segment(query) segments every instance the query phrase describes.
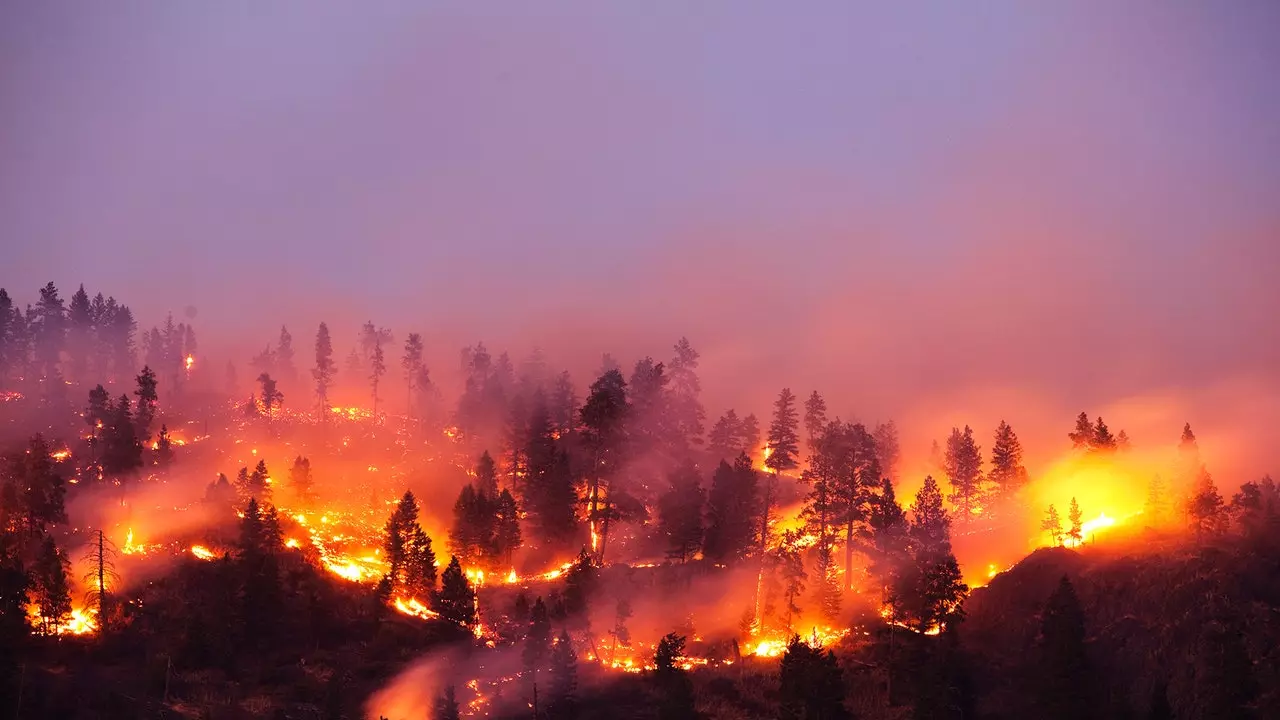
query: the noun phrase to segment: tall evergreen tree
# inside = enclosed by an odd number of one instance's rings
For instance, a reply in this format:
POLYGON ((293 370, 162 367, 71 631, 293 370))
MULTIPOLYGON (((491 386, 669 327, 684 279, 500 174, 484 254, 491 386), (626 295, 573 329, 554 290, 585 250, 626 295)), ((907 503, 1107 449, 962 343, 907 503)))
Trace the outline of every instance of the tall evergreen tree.
POLYGON ((804 425, 807 435, 807 442, 812 453, 816 451, 816 442, 827 425, 827 406, 825 401, 815 389, 805 403, 804 425))
POLYGON ((314 499, 314 479, 312 473, 310 459, 297 455, 289 471, 290 486, 295 496, 303 503, 308 503, 314 499))
POLYGON ((908 532, 913 560, 903 568, 890 595, 890 604, 894 615, 921 632, 940 626, 947 627, 963 616, 961 605, 968 588, 961 580, 959 568, 951 548, 950 537, 950 520, 943 506, 941 491, 932 477, 927 476, 911 507, 912 519, 908 532))
POLYGON ((436 559, 431 540, 416 522, 411 530, 410 538, 405 550, 405 589, 413 597, 430 598, 435 591, 437 576, 436 559))
POLYGON ((742 424, 735 411, 730 409, 716 421, 708 435, 708 451, 713 461, 717 462, 722 460, 730 461, 743 452, 750 452, 741 439, 742 424))
POLYGON ((577 659, 567 632, 562 630, 550 654, 550 681, 548 691, 548 717, 560 720, 571 720, 577 716, 576 690, 577 686, 577 659))
POLYGON ((414 538, 414 531, 418 526, 419 507, 416 499, 411 491, 406 491, 385 526, 383 546, 385 560, 388 565, 388 575, 394 588, 403 588, 406 584, 409 556, 414 538))
POLYGON ((547 608, 542 598, 538 596, 530 612, 530 620, 522 652, 523 676, 529 689, 534 718, 539 717, 538 678, 539 673, 546 669, 550 646, 551 627, 547 608))
POLYGON ((436 610, 442 618, 460 625, 470 627, 476 623, 475 593, 467 579, 456 556, 453 556, 441 576, 441 588, 435 599, 436 610))
POLYGON ((993 485, 992 491, 997 501, 1002 502, 1013 500, 1028 481, 1028 472, 1022 463, 1023 451, 1021 443, 1016 434, 1008 423, 1002 420, 997 428, 991 452, 991 469, 987 477, 993 485))
POLYGON ((1186 505, 1189 522, 1199 538, 1205 535, 1219 534, 1226 529, 1226 518, 1223 499, 1209 473, 1202 466, 1186 505))
POLYGON ((143 465, 142 454, 142 446, 131 410, 128 395, 121 395, 116 405, 112 408, 109 422, 104 428, 103 451, 101 465, 105 475, 115 480, 123 487, 130 476, 143 465))
POLYGON ((881 471, 886 477, 896 478, 901 457, 900 440, 896 424, 892 419, 886 422, 878 424, 874 430, 873 435, 878 460, 881 471))
POLYGON ((868 500, 881 483, 881 475, 873 436, 859 423, 844 426, 841 434, 843 438, 842 443, 846 457, 841 472, 836 477, 835 490, 835 519, 843 528, 845 556, 845 590, 852 590, 852 567, 857 536, 865 529, 868 500))
POLYGON ((329 391, 332 386, 336 372, 336 367, 333 357, 333 350, 330 332, 326 323, 321 322, 317 331, 314 348, 315 356, 315 365, 311 372, 314 381, 318 406, 321 422, 329 422, 329 391))
POLYGON ((172 463, 174 455, 172 447, 172 440, 167 429, 167 424, 162 424, 161 429, 158 435, 154 448, 156 452, 156 464, 162 468, 166 468, 172 463))
POLYGON ((576 429, 578 425, 578 414, 577 399, 571 377, 567 370, 558 376, 550 398, 549 413, 552 426, 557 434, 564 435, 576 429))
POLYGON ((38 433, 30 438, 25 451, 14 452, 6 459, 4 483, 20 508, 19 516, 31 534, 37 536, 44 533, 49 526, 67 522, 64 481, 51 457, 52 449, 42 435, 38 433))
POLYGON ((516 500, 509 490, 504 488, 499 494, 496 505, 494 523, 494 539, 496 560, 507 567, 511 567, 514 551, 522 545, 522 534, 519 522, 519 512, 516 500))
POLYGON ((274 409, 282 407, 284 397, 283 393, 279 391, 277 382, 269 374, 265 372, 259 375, 258 380, 260 387, 260 399, 264 414, 267 416, 268 420, 272 419, 274 415, 274 409))
POLYGON ((46 535, 38 550, 32 570, 33 581, 33 590, 31 598, 38 612, 39 628, 43 635, 52 635, 69 617, 72 609, 67 574, 70 564, 58 547, 52 537, 46 535))
POLYGON ((4 288, 0 288, 0 387, 6 387, 13 370, 17 363, 18 345, 19 335, 16 331, 15 310, 12 299, 4 288))
POLYGON ((894 586, 900 570, 905 564, 909 548, 908 541, 908 525, 906 514, 896 499, 896 494, 891 479, 887 477, 882 480, 881 491, 871 497, 868 523, 871 533, 871 571, 879 580, 885 594, 894 586))
POLYGON ((409 333, 406 339, 403 355, 401 361, 401 366, 405 373, 408 415, 412 418, 415 414, 414 393, 418 381, 424 368, 424 361, 423 357, 424 347, 422 336, 418 333, 409 333))
POLYGON ((702 544, 703 532, 702 512, 705 495, 696 465, 691 461, 686 461, 669 475, 669 487, 659 501, 659 531, 666 541, 667 557, 678 560, 683 563, 692 558, 702 544))
POLYGON ((681 337, 674 346, 675 356, 669 364, 671 426, 675 435, 683 445, 703 445, 704 423, 706 412, 700 400, 701 384, 697 374, 700 355, 691 345, 687 338, 681 337))
POLYGON ((529 426, 527 456, 528 472, 522 495, 522 503, 537 537, 552 547, 568 548, 575 542, 576 524, 575 507, 577 500, 568 454, 562 450, 555 437, 556 431, 553 427, 546 406, 535 404, 529 426))
POLYGON ((87 382, 92 359, 94 340, 93 336, 94 326, 91 302, 82 284, 72 298, 67 310, 67 351, 69 362, 69 379, 75 382, 87 382))
POLYGON ((297 370, 294 359, 295 352, 292 346, 292 336, 287 329, 287 327, 282 325, 279 336, 275 354, 276 362, 276 371, 291 389, 295 386, 289 384, 297 381, 297 370))
POLYGON ((442 693, 436 700, 432 720, 459 720, 460 716, 460 710, 457 700, 454 685, 446 685, 442 693))
POLYGON ((1100 415, 1096 422, 1093 435, 1093 440, 1091 449, 1095 452, 1107 454, 1114 453, 1117 448, 1117 441, 1100 415))
POLYGON ((1085 412, 1081 412, 1077 418, 1074 432, 1067 434, 1072 442, 1074 449, 1086 451, 1091 450, 1094 446, 1094 426, 1085 412))
POLYGON ((149 438, 152 424, 156 415, 158 407, 157 379, 154 371, 148 366, 144 366, 143 371, 136 377, 137 389, 134 393, 138 398, 135 416, 138 437, 143 441, 149 438))
POLYGON ((612 370, 603 374, 591 387, 591 391, 580 412, 584 445, 591 460, 591 469, 588 474, 588 519, 592 524, 593 536, 599 534, 598 558, 602 561, 607 544, 611 515, 610 503, 615 494, 615 482, 623 461, 627 417, 629 410, 627 398, 627 385, 619 371, 612 370))
POLYGON ((713 562, 724 563, 742 559, 749 552, 754 534, 753 520, 755 513, 757 486, 756 474, 746 453, 741 453, 733 466, 722 460, 714 473, 708 500, 707 527, 704 544, 704 557, 713 562))
POLYGON ((945 458, 945 470, 953 491, 948 498, 955 507, 957 517, 964 523, 970 523, 982 510, 981 503, 984 487, 984 480, 981 469, 982 461, 979 447, 974 440, 972 429, 966 425, 963 431, 954 427, 948 439, 945 458))
POLYGON ((697 717, 691 683, 687 673, 678 662, 684 655, 686 638, 674 632, 666 635, 660 640, 656 649, 654 661, 655 667, 653 676, 661 697, 658 707, 658 720, 692 720, 697 717))
POLYGON ((1050 597, 1042 614, 1040 639, 1038 643, 1041 681, 1039 709, 1042 717, 1052 720, 1071 720, 1091 716, 1095 706, 1091 701, 1091 683, 1089 666, 1085 650, 1085 622, 1084 613, 1074 589, 1067 577, 1063 576, 1057 588, 1050 597))
POLYGON ((378 414, 379 390, 380 382, 386 371, 385 358, 381 342, 374 343, 372 352, 369 358, 369 365, 370 371, 369 380, 371 389, 372 411, 375 422, 377 422, 378 414))
POLYGON ((32 333, 34 357, 38 376, 46 384, 45 395, 50 396, 61 392, 63 387, 60 369, 61 357, 66 341, 66 312, 63 300, 59 297, 58 290, 50 281, 40 292, 40 299, 36 306, 35 325, 32 333))
MULTIPOLYGON (((772 478, 766 472, 763 490, 758 507, 759 515, 757 556, 760 562, 759 575, 763 579, 765 573, 766 551, 769 538, 769 527, 781 472, 793 469, 798 466, 799 439, 798 434, 799 418, 795 404, 796 398, 789 388, 782 388, 774 405, 774 413, 769 429, 766 445, 765 467, 772 472, 772 478)), ((757 611, 757 623, 761 620, 760 615, 762 582, 757 582, 755 604, 757 611)))

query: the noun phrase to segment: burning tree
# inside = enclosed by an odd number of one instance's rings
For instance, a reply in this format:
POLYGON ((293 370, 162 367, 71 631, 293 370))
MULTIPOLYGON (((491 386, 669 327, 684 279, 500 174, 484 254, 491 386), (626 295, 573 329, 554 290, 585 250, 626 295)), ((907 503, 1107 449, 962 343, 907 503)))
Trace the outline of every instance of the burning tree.
POLYGON ((38 628, 43 635, 51 635, 67 620, 71 613, 72 608, 67 576, 70 563, 59 549, 51 536, 45 536, 36 556, 32 571, 33 584, 31 598, 37 609, 39 624, 38 628))
POLYGON ((623 461, 627 417, 629 410, 626 393, 627 385, 619 370, 606 371, 591 387, 591 392, 581 410, 583 442, 592 461, 591 470, 587 473, 588 485, 588 519, 592 526, 593 548, 601 561, 604 557, 612 514, 610 506, 616 488, 616 480, 623 461), (598 532, 599 542, 594 543, 598 532))
POLYGON ((270 421, 274 414, 274 409, 282 406, 284 397, 283 393, 278 390, 277 382, 268 373, 262 372, 257 379, 260 386, 260 396, 259 401, 262 411, 270 421))
POLYGON ((886 422, 878 424, 873 432, 874 440, 878 462, 882 472, 887 477, 896 477, 901 454, 898 430, 896 424, 892 419, 886 422))
POLYGON ((109 587, 120 583, 120 578, 115 567, 116 551, 113 544, 105 538, 105 533, 100 529, 97 534, 96 542, 92 543, 89 551, 85 557, 91 569, 82 580, 91 587, 86 594, 86 603, 92 606, 96 605, 99 626, 104 632, 108 626, 109 612, 108 603, 109 587))

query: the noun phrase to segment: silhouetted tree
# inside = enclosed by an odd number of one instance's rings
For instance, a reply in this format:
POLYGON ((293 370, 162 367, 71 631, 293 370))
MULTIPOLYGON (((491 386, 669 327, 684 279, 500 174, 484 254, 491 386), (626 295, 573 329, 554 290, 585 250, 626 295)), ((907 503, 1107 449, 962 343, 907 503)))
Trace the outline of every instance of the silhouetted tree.
POLYGON ((868 526, 870 530, 871 571, 880 581, 885 594, 894 586, 899 571, 907 561, 909 549, 908 526, 906 514, 898 502, 892 481, 887 477, 882 480, 880 492, 871 496, 869 501, 868 526))
POLYGON ((1013 500, 1028 481, 1028 473, 1022 463, 1023 455, 1022 445, 1016 434, 1008 423, 1002 420, 996 431, 991 453, 991 469, 987 477, 993 484, 992 491, 997 501, 1003 502, 1013 500))
POLYGON ((69 619, 72 608, 68 583, 66 574, 70 564, 58 547, 51 536, 45 536, 39 547, 32 570, 32 591, 29 596, 36 607, 40 633, 44 635, 52 634, 69 619))
POLYGON ((1208 620, 1202 624, 1189 657, 1192 671, 1192 694, 1188 716, 1218 720, 1248 720, 1257 716, 1252 706, 1259 689, 1253 662, 1244 643, 1247 631, 1238 618, 1236 610, 1216 600, 1210 608, 1208 620))
POLYGON ((495 560, 507 566, 511 565, 514 551, 522 545, 522 534, 519 522, 519 512, 516 500, 509 490, 504 488, 499 494, 494 512, 494 552, 495 560))
POLYGON ((674 632, 666 635, 660 640, 656 649, 654 662, 655 666, 653 677, 661 697, 658 708, 658 720, 690 720, 697 718, 691 682, 686 671, 681 667, 678 661, 684 654, 686 638, 674 632))
POLYGON ((162 424, 161 429, 158 435, 155 446, 156 454, 156 462, 159 467, 163 468, 167 468, 172 462, 174 455, 171 438, 167 429, 167 424, 162 424))
POLYGON ((430 537, 415 523, 411 531, 410 539, 405 552, 405 590, 412 596, 418 598, 429 598, 435 591, 437 577, 436 558, 430 537))
POLYGON ((130 408, 130 402, 127 395, 121 395, 117 403, 112 409, 109 422, 104 428, 104 446, 101 465, 104 473, 119 482, 123 488, 129 476, 143 465, 142 456, 142 447, 130 408))
POLYGON ((576 689, 577 685, 577 659, 567 632, 562 630, 550 654, 551 673, 547 703, 548 717, 567 720, 577 717, 576 689))
POLYGON ((886 422, 878 424, 874 430, 873 435, 878 460, 881 471, 886 477, 893 478, 897 477, 897 471, 901 456, 899 433, 896 424, 892 419, 886 422))
POLYGON ((955 507, 956 514, 962 523, 970 523, 981 510, 984 480, 981 470, 982 461, 979 447, 974 440, 972 429, 966 425, 964 429, 953 428, 947 442, 945 461, 946 474, 953 491, 948 498, 955 507))
POLYGON ((454 686, 450 684, 446 685, 442 693, 436 700, 433 715, 431 716, 433 720, 459 720, 460 716, 460 710, 456 698, 454 686))
POLYGON ((85 382, 88 378, 93 352, 93 319, 91 303, 82 283, 71 300, 67 310, 67 341, 66 348, 69 362, 68 373, 69 379, 74 382, 85 382))
POLYGON ((310 460, 300 455, 295 457, 289 473, 290 486, 295 496, 304 503, 309 502, 313 499, 313 492, 314 480, 312 474, 310 460))
POLYGON ((264 413, 269 419, 273 418, 273 410, 282 406, 284 397, 282 392, 278 390, 277 382, 266 372, 260 374, 257 380, 260 386, 260 400, 264 413))
POLYGON ((549 408, 550 419, 553 430, 559 434, 564 435, 576 429, 578 424, 578 411, 576 395, 570 374, 566 370, 558 376, 550 397, 549 408))
POLYGON ((667 557, 684 562, 691 558, 702 544, 703 533, 702 512, 705 496, 696 465, 691 461, 686 461, 669 475, 669 487, 659 501, 660 515, 659 530, 666 540, 667 557))
POLYGON ((1223 499, 1209 473, 1201 466, 1195 485, 1187 502, 1187 514, 1191 525, 1198 537, 1208 534, 1218 534, 1224 531, 1226 526, 1226 517, 1223 504, 1223 499))
POLYGON ((1073 444, 1073 449, 1087 451, 1092 449, 1094 445, 1094 426, 1085 412, 1081 412, 1077 418, 1074 432, 1067 434, 1073 444))
POLYGON ((1119 452, 1126 452, 1132 449, 1132 444, 1130 439, 1125 430, 1122 428, 1116 437, 1116 450, 1119 452))
POLYGON ((550 645, 551 626, 547 608, 542 598, 538 596, 530 612, 530 619, 522 652, 522 658, 524 670, 523 676, 529 689, 534 718, 539 717, 538 673, 546 668, 550 645))
POLYGON ((58 290, 50 281, 40 292, 40 298, 35 308, 34 325, 32 330, 34 358, 38 376, 44 383, 46 396, 53 396, 63 391, 63 386, 60 370, 61 355, 65 347, 66 339, 66 313, 63 300, 59 297, 58 290))
POLYGON ((708 451, 712 459, 717 462, 721 460, 730 461, 737 457, 742 452, 750 453, 754 448, 748 448, 742 436, 742 422, 738 417, 734 409, 730 409, 715 422, 708 436, 708 451))
POLYGON ((475 594, 466 577, 456 556, 452 556, 448 565, 441 576, 441 589, 436 596, 435 609, 443 619, 468 627, 476 622, 475 594))
POLYGON ((372 352, 369 358, 369 365, 370 371, 369 380, 371 389, 372 411, 375 423, 378 417, 379 386, 382 378, 386 372, 385 358, 381 342, 374 343, 372 352))
POLYGON ((843 704, 844 686, 840 668, 834 655, 831 651, 813 647, 801 641, 798 636, 792 636, 779 665, 780 686, 779 691, 779 717, 783 720, 840 720, 852 717, 843 704))
POLYGON ((938 626, 946 627, 964 616, 961 604, 968 589, 963 582, 950 544, 950 520, 943 506, 941 492, 931 476, 927 476, 911 507, 912 521, 908 531, 913 561, 902 569, 890 597, 890 605, 896 618, 901 618, 909 625, 922 632, 938 626))
POLYGON ((575 512, 577 498, 568 455, 560 447, 545 406, 535 403, 529 426, 527 451, 528 474, 523 487, 522 505, 538 538, 551 547, 570 547, 575 539, 577 522, 575 512))
POLYGON ((671 414, 671 424, 673 431, 683 444, 699 446, 703 443, 705 411, 699 398, 701 386, 697 373, 699 362, 699 354, 691 345, 687 338, 681 337, 674 346, 675 356, 668 365, 670 382, 670 395, 669 410, 671 414))
POLYGON ((722 460, 714 473, 708 501, 707 526, 704 544, 704 557, 713 562, 721 563, 742 559, 749 551, 754 534, 755 499, 757 490, 757 479, 749 457, 742 452, 733 466, 722 460))
MULTIPOLYGON (((295 355, 292 345, 292 336, 282 324, 275 353, 275 364, 276 372, 285 380, 287 384, 295 382, 297 378, 297 370, 294 359, 295 355)), ((295 386, 289 385, 290 389, 295 386)))
POLYGON ((419 508, 416 499, 411 491, 406 491, 386 524, 383 544, 384 556, 388 565, 388 575, 391 579, 394 588, 401 588, 405 587, 408 559, 418 521, 419 508))
MULTIPOLYGON (((834 486, 834 521, 844 528, 845 570, 852 568, 857 536, 865 530, 866 508, 868 500, 881 483, 881 474, 873 437, 861 423, 844 425, 835 436, 842 457, 834 486)), ((845 572, 845 590, 852 590, 852 572, 845 572)))
POLYGON ((1116 450, 1117 446, 1116 438, 1112 435, 1108 427, 1100 415, 1096 421, 1093 436, 1091 449, 1095 452, 1107 454, 1112 453, 1116 450))
POLYGON ((413 396, 424 367, 424 362, 423 358, 424 346, 421 335, 417 333, 411 333, 407 336, 401 361, 401 366, 405 373, 408 413, 411 418, 415 416, 414 410, 415 406, 413 396))
POLYGON ((157 380, 156 375, 149 366, 144 366, 142 373, 136 377, 137 389, 134 394, 138 397, 136 413, 137 436, 143 442, 150 437, 150 429, 158 408, 157 380))
POLYGON ((590 393, 580 412, 584 447, 592 461, 588 475, 588 518, 594 527, 599 526, 598 558, 602 561, 607 543, 611 515, 610 504, 614 495, 614 481, 622 465, 626 435, 626 420, 629 408, 626 395, 627 387, 621 373, 614 369, 603 374, 592 384, 590 393), (607 492, 600 491, 603 486, 607 492))
POLYGON ((311 372, 315 385, 319 413, 321 422, 328 422, 330 413, 329 394, 336 372, 336 365, 333 359, 333 350, 330 332, 326 323, 321 322, 317 331, 314 348, 315 354, 315 366, 311 372))
MULTIPOLYGON (((4 465, 3 483, 6 495, 15 501, 17 516, 31 534, 37 536, 44 533, 50 525, 67 522, 65 507, 65 484, 51 456, 52 449, 42 435, 38 433, 30 438, 26 448, 9 454, 4 465)), ((0 531, 5 528, 0 523, 0 531)))
POLYGON ((1057 588, 1050 597, 1042 615, 1040 639, 1038 643, 1041 681, 1039 709, 1042 716, 1050 720, 1070 720, 1090 716, 1096 707, 1092 700, 1092 682, 1084 645, 1085 635, 1085 621, 1082 607, 1070 581, 1064 575, 1057 588))
POLYGON ((807 435, 807 441, 811 452, 816 454, 817 450, 815 445, 820 435, 827 427, 827 406, 825 401, 815 389, 805 403, 804 425, 807 435))

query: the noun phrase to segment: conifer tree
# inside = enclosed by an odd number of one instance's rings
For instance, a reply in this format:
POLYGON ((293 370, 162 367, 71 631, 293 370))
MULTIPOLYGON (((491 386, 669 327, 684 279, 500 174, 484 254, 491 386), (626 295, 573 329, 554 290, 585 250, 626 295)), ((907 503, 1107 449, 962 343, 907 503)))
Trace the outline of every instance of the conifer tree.
POLYGON ((626 431, 626 419, 629 412, 626 383, 618 369, 603 373, 591 387, 591 391, 580 412, 584 445, 591 460, 591 469, 588 474, 588 518, 594 529, 598 526, 599 542, 596 555, 602 562, 607 544, 611 515, 610 503, 614 495, 614 481, 622 466, 626 431), (607 492, 600 492, 603 486, 607 492))
POLYGON ((550 398, 549 409, 549 415, 553 430, 561 436, 568 434, 577 428, 578 422, 578 414, 577 399, 571 377, 568 371, 563 371, 558 377, 550 398))
POLYGON ((1100 415, 1097 419, 1094 430, 1091 448, 1095 453, 1109 454, 1114 453, 1117 448, 1117 441, 1100 415))
POLYGON ((1094 426, 1085 412, 1081 412, 1077 418, 1074 431, 1068 434, 1075 450, 1088 451, 1094 447, 1094 426))
POLYGON ((1079 545, 1083 542, 1082 527, 1082 513, 1075 497, 1072 497, 1068 513, 1068 518, 1070 525, 1067 534, 1073 545, 1079 545))
POLYGON ((577 685, 577 659, 567 632, 562 630, 550 654, 550 681, 548 691, 548 717, 566 720, 571 720, 577 717, 576 689, 577 685))
POLYGON ((388 576, 391 580, 393 588, 403 588, 406 584, 406 576, 408 569, 409 554, 414 538, 414 531, 418 526, 419 509, 416 499, 411 491, 406 491, 386 524, 383 544, 384 556, 389 567, 388 576))
POLYGON ((705 496, 696 465, 690 459, 669 474, 669 487, 659 501, 659 531, 666 541, 668 557, 683 563, 692 558, 702 544, 703 534, 702 512, 705 496))
POLYGON ((656 649, 654 661, 655 667, 653 676, 661 697, 658 709, 658 720, 691 720, 697 717, 691 683, 687 672, 680 665, 678 661, 684 654, 686 638, 674 632, 666 635, 660 640, 656 649))
POLYGON ((1208 535, 1219 534, 1225 530, 1226 522, 1223 499, 1209 473, 1202 466, 1187 504, 1187 513, 1190 523, 1198 538, 1208 535))
POLYGON ((529 689, 534 718, 539 717, 538 673, 546 668, 550 645, 551 626, 547 608, 542 598, 538 596, 530 612, 530 620, 522 652, 523 676, 529 689))
POLYGON ((701 386, 697 373, 699 354, 691 345, 687 338, 681 337, 674 346, 675 355, 668 366, 670 382, 669 388, 670 396, 669 407, 671 414, 671 428, 676 438, 685 446, 699 446, 703 444, 705 410, 699 398, 701 386))
POLYGON ((1132 444, 1127 432, 1122 428, 1116 437, 1116 450, 1121 453, 1130 451, 1132 448, 1132 444))
POLYGON ((619 598, 615 605, 615 612, 614 625, 610 632, 612 643, 610 658, 611 665, 615 659, 618 645, 630 646, 631 640, 631 635, 626 623, 633 615, 633 610, 629 601, 625 598, 619 598))
POLYGON ((880 581, 885 594, 895 584, 899 571, 907 559, 908 547, 908 525, 905 512, 897 501, 891 478, 885 477, 879 492, 871 497, 868 523, 871 533, 871 571, 880 581))
POLYGON ((16 451, 7 457, 5 484, 13 494, 22 520, 30 533, 37 536, 44 533, 48 526, 67 522, 65 507, 66 490, 64 481, 51 457, 52 449, 42 435, 38 433, 31 437, 25 450, 16 451))
POLYGON ((328 423, 330 414, 329 391, 332 385, 336 373, 331 336, 326 323, 321 322, 317 331, 314 348, 315 356, 315 365, 311 372, 315 385, 317 404, 321 422, 328 423))
POLYGON ((948 498, 955 507, 957 517, 963 523, 969 523, 980 513, 984 479, 981 470, 982 461, 979 447, 974 440, 972 429, 966 425, 963 431, 954 427, 948 439, 945 458, 945 470, 953 491, 948 498))
POLYGON ((1002 420, 996 431, 991 453, 991 468, 988 478, 993 484, 992 491, 998 501, 1009 501, 1015 498, 1018 493, 1028 482, 1028 473, 1022 463, 1023 451, 1021 443, 1016 434, 1008 423, 1002 420))
POLYGON ((39 627, 42 634, 49 635, 54 634, 59 626, 65 623, 70 615, 72 609, 68 582, 66 574, 70 564, 56 545, 52 536, 45 536, 39 548, 32 571, 34 589, 31 595, 32 600, 38 611, 39 627))
POLYGON ((882 473, 887 477, 892 478, 897 477, 897 470, 901 457, 900 441, 897 426, 893 420, 888 421, 877 425, 873 433, 878 462, 882 473))
POLYGON ((156 454, 156 463, 159 467, 164 468, 168 467, 172 462, 174 454, 172 447, 172 441, 167 428, 167 424, 162 423, 161 429, 158 435, 155 446, 156 454))
POLYGON ((158 408, 157 381, 155 372, 148 366, 144 366, 142 373, 136 377, 137 389, 134 394, 138 397, 136 413, 137 434, 140 440, 144 441, 150 437, 150 429, 158 408))
MULTIPOLYGON (((294 383, 297 378, 297 370, 294 359, 295 353, 292 346, 292 336, 282 324, 275 353, 275 364, 276 372, 288 383, 294 383)), ((289 385, 290 389, 295 386, 289 385)))
POLYGON ((494 529, 495 559, 501 564, 509 567, 512 563, 514 551, 522 545, 522 534, 519 522, 519 512, 516 500, 509 490, 504 489, 499 493, 494 513, 494 529))
POLYGON ((708 451, 714 463, 721 460, 730 461, 743 451, 751 452, 741 440, 742 430, 742 424, 734 409, 729 409, 714 424, 708 435, 708 451))
MULTIPOLYGON (((837 622, 841 607, 841 589, 836 565, 831 545, 826 543, 818 543, 817 548, 815 566, 815 573, 817 580, 815 591, 815 599, 823 618, 832 623, 837 622)), ((791 631, 791 623, 788 622, 787 630, 791 631)))
POLYGON ((454 685, 450 684, 445 686, 443 691, 436 701, 432 720, 459 720, 460 716, 460 710, 456 697, 454 685))
POLYGON ((109 422, 104 428, 104 447, 101 464, 105 475, 114 479, 123 486, 131 474, 143 465, 142 456, 142 445, 137 435, 137 430, 130 408, 130 402, 127 395, 121 395, 117 403, 112 409, 109 422))
MULTIPOLYGON (((843 527, 846 571, 852 567, 856 538, 865 529, 867 500, 881 484, 881 474, 873 436, 859 423, 845 425, 839 434, 841 451, 844 455, 834 486, 833 520, 843 527)), ((852 572, 845 572, 845 590, 852 590, 852 572)))
POLYGON ((839 666, 833 653, 802 642, 798 636, 792 636, 779 665, 779 710, 778 717, 782 720, 842 720, 852 717, 844 706, 844 684, 839 666))
POLYGON ((382 378, 386 372, 385 357, 381 342, 376 342, 369 357, 369 364, 370 372, 369 379, 371 391, 372 407, 372 413, 376 423, 378 419, 379 387, 382 378))
POLYGON ((1048 533, 1055 546, 1061 546, 1063 543, 1063 526, 1058 512, 1053 504, 1050 504, 1045 516, 1041 524, 1041 530, 1048 533))
POLYGON ((575 511, 577 497, 568 454, 560 447, 546 407, 536 403, 530 421, 526 454, 528 469, 521 500, 535 535, 551 547, 572 547, 577 533, 577 521, 575 511))
POLYGON ((66 341, 66 313, 63 300, 59 297, 57 287, 50 281, 40 292, 40 298, 35 309, 32 347, 38 378, 44 381, 47 394, 56 394, 63 389, 60 368, 61 357, 66 341))
POLYGON ((99 627, 102 632, 107 629, 110 617, 109 598, 109 588, 119 584, 120 577, 116 569, 116 559, 118 555, 114 546, 105 536, 103 531, 99 530, 96 537, 90 544, 90 548, 84 559, 90 569, 82 579, 88 589, 85 596, 87 603, 92 606, 96 606, 99 627))
POLYGON ((1042 614, 1041 631, 1038 645, 1041 667, 1039 675, 1041 679, 1040 708, 1043 717, 1053 720, 1066 720, 1091 716, 1094 706, 1091 702, 1091 678, 1085 650, 1085 622, 1083 610, 1073 587, 1064 575, 1057 588, 1050 597, 1042 614))
POLYGON ((278 383, 266 372, 260 374, 257 380, 260 386, 260 401, 265 414, 270 421, 273 417, 274 409, 282 406, 284 397, 283 393, 278 390, 278 383))
POLYGON ((894 617, 903 619, 909 625, 921 632, 941 626, 947 627, 964 616, 961 605, 968 588, 961 580, 959 568, 950 544, 950 520, 943 506, 941 493, 934 478, 927 476, 911 507, 912 521, 908 530, 912 558, 899 573, 889 599, 894 617))
POLYGON ((756 474, 746 453, 741 453, 733 466, 722 460, 714 473, 708 500, 707 525, 704 543, 704 557, 712 562, 723 563, 742 559, 749 551, 754 534, 753 522, 757 489, 756 474))
POLYGON ((87 380, 93 352, 93 320, 91 302, 82 283, 72 298, 67 310, 67 352, 69 361, 68 376, 72 382, 83 382, 87 380))
POLYGON ((441 588, 435 599, 436 610, 442 618, 459 625, 470 627, 476 622, 475 593, 467 579, 456 556, 452 556, 448 565, 441 576, 441 588))
POLYGON ((754 459, 756 455, 760 450, 763 440, 759 421, 753 412, 743 417, 739 429, 738 443, 745 452, 754 459))
POLYGON ((294 494, 300 501, 307 503, 314 499, 313 492, 314 480, 312 474, 310 460, 298 454, 289 471, 290 486, 294 494))
POLYGON ((0 288, 0 387, 6 387, 8 379, 17 363, 18 345, 19 336, 16 330, 15 311, 12 299, 4 288, 0 288))
POLYGON ((419 333, 409 333, 406 339, 403 355, 401 361, 401 366, 405 373, 408 411, 409 417, 414 417, 414 393, 417 388, 417 383, 424 368, 424 362, 423 358, 424 348, 422 337, 419 333))
POLYGON ((827 424, 827 406, 825 401, 815 389, 805 403, 804 425, 807 435, 807 442, 812 453, 816 453, 816 443, 818 438, 825 429, 827 424))

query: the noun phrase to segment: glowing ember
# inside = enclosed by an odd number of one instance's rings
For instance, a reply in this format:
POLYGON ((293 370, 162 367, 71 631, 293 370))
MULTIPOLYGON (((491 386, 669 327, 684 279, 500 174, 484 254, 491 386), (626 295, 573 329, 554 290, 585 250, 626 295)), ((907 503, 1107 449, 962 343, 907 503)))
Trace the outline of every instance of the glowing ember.
POLYGON ((185 365, 185 369, 189 372, 192 368, 194 364, 194 357, 190 354, 186 356, 184 363, 185 365))
POLYGON ((415 598, 406 598, 396 597, 393 603, 394 608, 403 614, 424 619, 432 619, 438 617, 437 613, 433 611, 415 598))
POLYGON ((208 561, 215 559, 217 557, 215 553, 206 547, 201 545, 193 545, 190 549, 191 553, 198 559, 208 561))
POLYGON ((63 461, 67 459, 71 456, 71 451, 64 449, 53 452, 51 455, 51 458, 59 462, 63 461))

